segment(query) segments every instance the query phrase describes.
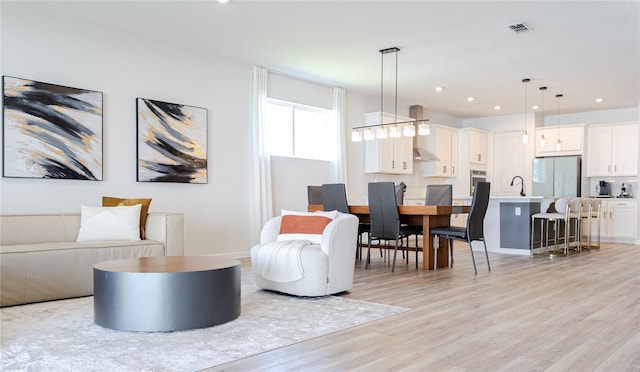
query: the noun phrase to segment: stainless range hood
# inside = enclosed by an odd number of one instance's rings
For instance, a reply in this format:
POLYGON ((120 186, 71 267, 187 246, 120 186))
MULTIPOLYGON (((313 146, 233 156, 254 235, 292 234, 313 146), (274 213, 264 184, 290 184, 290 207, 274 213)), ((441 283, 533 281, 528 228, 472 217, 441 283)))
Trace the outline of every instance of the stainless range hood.
POLYGON ((417 144, 414 144, 413 155, 414 153, 414 161, 439 161, 440 159, 436 156, 423 148, 414 146, 417 144))
MULTIPOLYGON (((440 160, 436 155, 419 146, 418 142, 418 138, 417 134, 414 138, 413 150, 414 161, 421 161, 425 162, 438 161, 440 160)), ((423 114, 423 107, 420 105, 411 105, 410 108, 410 118, 418 120, 424 119, 423 114)))

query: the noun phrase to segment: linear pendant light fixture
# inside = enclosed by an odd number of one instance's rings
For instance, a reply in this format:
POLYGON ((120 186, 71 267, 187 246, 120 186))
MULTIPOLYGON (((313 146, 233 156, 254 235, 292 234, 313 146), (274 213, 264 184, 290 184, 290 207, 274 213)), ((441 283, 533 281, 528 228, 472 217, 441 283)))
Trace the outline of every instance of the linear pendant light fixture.
POLYGON ((395 47, 379 50, 381 57, 381 73, 380 96, 380 109, 381 115, 384 111, 384 55, 390 53, 395 53, 395 94, 394 119, 394 123, 383 123, 372 125, 353 127, 351 138, 353 142, 359 142, 363 140, 367 141, 375 139, 397 138, 403 135, 406 137, 412 137, 416 135, 416 125, 418 126, 417 131, 418 135, 429 135, 430 131, 429 126, 428 119, 420 120, 416 120, 397 122, 397 116, 398 94, 397 95, 398 75, 398 53, 400 49, 395 47))
MULTIPOLYGON (((542 92, 541 97, 542 95, 541 102, 541 113, 543 124, 544 122, 544 94, 547 88, 548 87, 544 86, 538 89, 542 92)), ((539 140, 539 147, 543 149, 546 145, 546 140, 543 132, 539 140)))
POLYGON ((527 119, 527 86, 530 81, 529 77, 524 79, 522 79, 522 83, 523 82, 525 87, 524 92, 524 131, 522 135, 522 143, 527 145, 528 141, 527 124, 526 125, 527 119))

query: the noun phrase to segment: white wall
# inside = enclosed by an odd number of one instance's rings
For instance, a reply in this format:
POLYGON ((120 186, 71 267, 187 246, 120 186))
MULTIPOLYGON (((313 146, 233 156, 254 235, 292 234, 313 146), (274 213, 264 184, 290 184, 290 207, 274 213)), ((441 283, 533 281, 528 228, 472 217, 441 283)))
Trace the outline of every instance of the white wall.
POLYGON ((54 18, 34 11, 26 12, 8 2, 2 2, 2 58, 1 73, 6 75, 104 92, 103 151, 103 182, 36 179, 0 178, 0 213, 36 213, 79 212, 81 204, 100 205, 102 195, 125 197, 152 197, 151 211, 184 212, 186 228, 185 253, 189 255, 245 255, 255 238, 249 232, 251 170, 250 163, 250 88, 251 66, 231 62, 207 55, 77 22, 54 18), (136 122, 135 97, 147 98, 208 108, 208 184, 136 183, 136 122))

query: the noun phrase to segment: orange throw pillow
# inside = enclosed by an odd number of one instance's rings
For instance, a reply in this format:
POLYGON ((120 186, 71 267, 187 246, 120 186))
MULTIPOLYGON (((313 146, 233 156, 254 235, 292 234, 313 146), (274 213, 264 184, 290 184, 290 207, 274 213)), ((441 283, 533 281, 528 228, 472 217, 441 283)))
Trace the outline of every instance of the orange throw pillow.
POLYGON ((281 222, 279 234, 277 241, 294 240, 307 240, 314 244, 320 244, 322 234, 325 228, 332 220, 331 218, 323 216, 307 215, 283 215, 281 218, 281 222))
POLYGON ((140 217, 140 237, 143 241, 145 238, 145 229, 147 216, 150 204, 152 200, 151 198, 122 198, 102 196, 102 207, 128 206, 132 206, 137 204, 141 204, 140 217))

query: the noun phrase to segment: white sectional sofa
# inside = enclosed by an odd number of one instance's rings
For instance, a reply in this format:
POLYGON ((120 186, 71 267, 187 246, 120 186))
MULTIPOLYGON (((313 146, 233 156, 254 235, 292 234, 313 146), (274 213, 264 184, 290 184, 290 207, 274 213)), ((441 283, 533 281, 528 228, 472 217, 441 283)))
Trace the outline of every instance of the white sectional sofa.
POLYGON ((146 222, 146 239, 134 241, 104 241, 76 242, 80 226, 80 214, 0 215, 0 306, 7 306, 90 295, 93 295, 93 265, 98 262, 115 259, 149 256, 171 256, 184 255, 184 227, 182 214, 160 213, 149 213, 146 222))

